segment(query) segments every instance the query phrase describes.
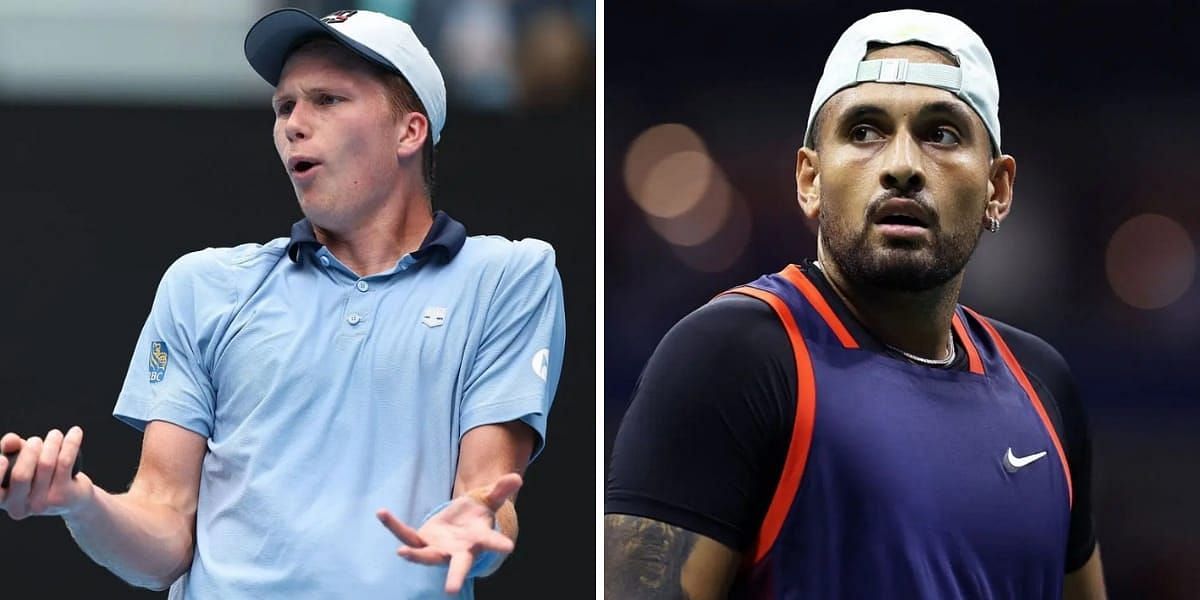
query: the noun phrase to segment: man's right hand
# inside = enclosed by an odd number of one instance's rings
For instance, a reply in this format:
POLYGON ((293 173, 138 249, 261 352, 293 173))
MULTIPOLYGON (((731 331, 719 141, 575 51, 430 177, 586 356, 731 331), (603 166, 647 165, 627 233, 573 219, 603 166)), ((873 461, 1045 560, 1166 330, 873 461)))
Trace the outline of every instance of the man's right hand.
MULTIPOLYGON (((82 472, 72 477, 72 471, 81 445, 83 434, 82 429, 77 426, 71 428, 65 436, 57 429, 50 431, 44 438, 34 437, 23 439, 15 433, 7 433, 0 440, 0 455, 16 455, 7 488, 0 488, 0 507, 17 521, 30 516, 69 515, 87 504, 95 494, 92 481, 82 472)), ((7 472, 9 456, 0 456, 0 473, 7 472)))

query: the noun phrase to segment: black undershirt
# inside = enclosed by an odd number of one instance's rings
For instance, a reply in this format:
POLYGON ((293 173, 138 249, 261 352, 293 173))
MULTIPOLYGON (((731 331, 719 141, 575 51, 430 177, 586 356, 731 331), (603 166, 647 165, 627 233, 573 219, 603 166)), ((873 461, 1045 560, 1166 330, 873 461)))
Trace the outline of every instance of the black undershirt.
MULTIPOLYGON (((686 316, 667 333, 645 366, 615 440, 607 480, 605 513, 631 514, 669 523, 705 536, 736 550, 747 549, 753 542, 778 483, 790 441, 796 406, 796 371, 791 344, 772 307, 754 298, 731 294, 716 299, 686 316)), ((1090 558, 1094 547, 1091 488, 1091 446, 1084 412, 1066 361, 1042 339, 996 320, 989 319, 1018 359, 1051 420, 1066 453, 1074 491, 1065 572, 1077 570, 1090 558)), ((810 261, 800 266, 864 350, 887 353, 902 361, 906 358, 887 348, 868 333, 833 292, 823 275, 810 261)), ((956 359, 945 368, 967 370, 967 353, 956 337, 956 359)))

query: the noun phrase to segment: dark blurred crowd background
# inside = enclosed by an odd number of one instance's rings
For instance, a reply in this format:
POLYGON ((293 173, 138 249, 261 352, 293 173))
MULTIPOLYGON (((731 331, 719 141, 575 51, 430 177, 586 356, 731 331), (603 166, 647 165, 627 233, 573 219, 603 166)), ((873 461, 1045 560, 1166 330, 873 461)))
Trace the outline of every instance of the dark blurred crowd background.
POLYGON ((1200 218, 1200 83, 1194 66, 1200 54, 1193 36, 1200 14, 1194 4, 1160 1, 956 3, 810 2, 695 0, 606 3, 604 113, 604 333, 605 457, 640 370, 662 336, 676 321, 723 290, 815 255, 815 227, 805 220, 796 203, 794 167, 815 85, 836 38, 854 21, 874 11, 911 7, 945 12, 963 20, 981 35, 994 57, 1001 90, 1000 111, 1004 150, 1018 161, 1013 212, 997 235, 985 234, 967 272, 962 303, 1043 337, 1063 353, 1073 370, 1091 420, 1095 459, 1095 518, 1112 598, 1200 599, 1200 435, 1200 283, 1196 282, 1200 218))
MULTIPOLYGON (((85 428, 84 471, 111 492, 125 491, 136 469, 142 435, 110 416, 161 275, 178 256, 210 246, 229 246, 287 236, 300 214, 292 188, 272 145, 271 88, 247 66, 241 46, 245 33, 259 17, 286 4, 278 1, 217 0, 183 3, 152 0, 28 2, 0 1, 0 171, 4 176, 5 285, 0 298, 0 390, 0 430, 32 435, 77 424, 85 428)), ((553 244, 563 282, 568 333, 563 375, 549 420, 546 450, 530 468, 520 498, 520 547, 499 572, 476 586, 480 598, 524 598, 532 582, 551 590, 594 590, 595 388, 596 7, 593 0, 349 0, 288 3, 320 16, 339 9, 376 10, 410 21, 446 76, 449 107, 446 126, 436 152, 437 175, 432 204, 466 224, 468 233, 540 238, 553 244)), ((0 595, 15 598, 137 598, 166 597, 130 587, 85 557, 58 518, 33 518, 17 523, 0 514, 0 595)))

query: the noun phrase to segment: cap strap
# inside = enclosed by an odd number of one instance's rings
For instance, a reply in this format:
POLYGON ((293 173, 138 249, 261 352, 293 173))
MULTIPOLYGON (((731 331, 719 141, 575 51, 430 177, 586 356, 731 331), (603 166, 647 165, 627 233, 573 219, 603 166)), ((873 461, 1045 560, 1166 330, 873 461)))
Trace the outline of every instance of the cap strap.
POLYGON ((906 59, 879 59, 860 62, 857 70, 856 81, 860 83, 870 81, 885 83, 910 83, 931 86, 957 92, 962 88, 962 74, 960 68, 948 65, 933 63, 911 63, 906 59))

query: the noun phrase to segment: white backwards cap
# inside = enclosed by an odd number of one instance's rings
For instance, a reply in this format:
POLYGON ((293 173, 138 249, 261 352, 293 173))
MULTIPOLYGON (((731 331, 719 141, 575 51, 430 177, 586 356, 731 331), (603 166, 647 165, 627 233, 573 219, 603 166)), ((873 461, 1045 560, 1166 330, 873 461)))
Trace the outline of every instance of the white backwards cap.
POLYGON ((872 14, 852 24, 842 35, 833 48, 817 86, 807 123, 804 145, 812 147, 813 123, 820 108, 840 90, 866 82, 925 85, 950 91, 971 107, 981 118, 990 136, 993 152, 999 155, 1001 138, 998 114, 999 88, 992 58, 981 38, 963 22, 947 15, 911 9, 904 9, 872 14), (956 58, 958 66, 930 63, 914 63, 902 58, 893 59, 863 60, 867 53, 869 42, 890 45, 919 42, 946 50, 956 58))

